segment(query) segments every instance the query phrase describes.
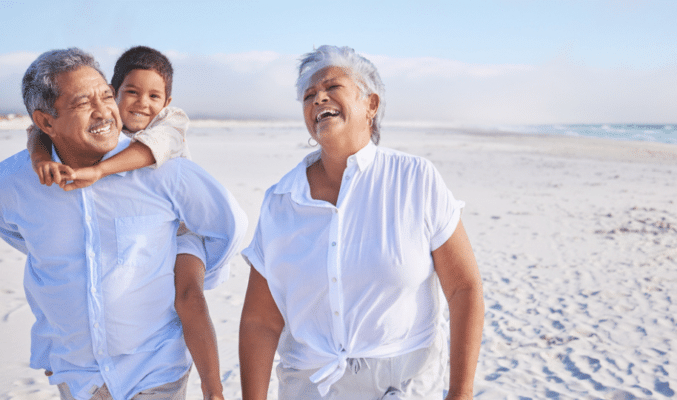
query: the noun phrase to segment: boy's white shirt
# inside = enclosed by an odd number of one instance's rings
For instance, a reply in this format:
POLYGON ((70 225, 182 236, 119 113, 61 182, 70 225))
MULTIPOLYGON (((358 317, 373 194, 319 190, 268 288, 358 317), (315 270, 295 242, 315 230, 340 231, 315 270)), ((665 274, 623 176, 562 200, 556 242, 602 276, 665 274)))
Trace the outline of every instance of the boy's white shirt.
POLYGON ((122 130, 128 136, 134 141, 139 141, 148 147, 151 151, 156 161, 151 167, 156 168, 160 166, 169 159, 177 157, 191 158, 186 141, 186 133, 189 123, 189 119, 183 110, 179 108, 169 106, 162 109, 149 124, 145 129, 132 133, 122 130))

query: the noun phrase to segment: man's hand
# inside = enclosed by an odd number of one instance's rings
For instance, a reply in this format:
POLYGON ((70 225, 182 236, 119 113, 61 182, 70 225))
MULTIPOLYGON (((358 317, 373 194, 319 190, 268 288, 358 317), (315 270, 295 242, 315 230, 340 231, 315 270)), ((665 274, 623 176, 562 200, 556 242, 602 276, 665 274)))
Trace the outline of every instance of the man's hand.
POLYGON ((102 178, 103 175, 100 169, 96 166, 80 168, 73 172, 70 180, 73 182, 64 185, 62 187, 65 191, 69 191, 86 187, 91 185, 97 181, 102 178))
POLYGON ((202 387, 203 393, 203 400, 225 400, 224 396, 223 396, 222 392, 216 393, 209 393, 204 386, 202 387))
POLYGON ((33 164, 33 168, 39 177, 40 183, 49 186, 54 183, 63 188, 68 180, 72 180, 75 172, 71 167, 49 160, 51 161, 39 161, 33 164))

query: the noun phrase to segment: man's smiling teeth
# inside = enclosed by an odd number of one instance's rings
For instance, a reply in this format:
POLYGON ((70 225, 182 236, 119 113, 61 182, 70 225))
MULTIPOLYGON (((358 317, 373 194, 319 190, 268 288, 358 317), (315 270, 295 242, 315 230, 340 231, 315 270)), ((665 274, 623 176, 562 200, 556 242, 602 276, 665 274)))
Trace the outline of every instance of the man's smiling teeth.
POLYGON ((91 130, 90 132, 94 134, 99 134, 106 133, 110 132, 111 128, 111 125, 109 124, 105 126, 98 129, 91 130))
POLYGON ((89 129, 90 134, 106 134, 110 132, 115 121, 111 119, 109 119, 96 124, 89 129))
POLYGON ((324 110, 319 113, 316 117, 316 122, 318 122, 323 119, 329 117, 337 116, 339 115, 339 111, 338 110, 334 110, 328 109, 329 110, 324 110))

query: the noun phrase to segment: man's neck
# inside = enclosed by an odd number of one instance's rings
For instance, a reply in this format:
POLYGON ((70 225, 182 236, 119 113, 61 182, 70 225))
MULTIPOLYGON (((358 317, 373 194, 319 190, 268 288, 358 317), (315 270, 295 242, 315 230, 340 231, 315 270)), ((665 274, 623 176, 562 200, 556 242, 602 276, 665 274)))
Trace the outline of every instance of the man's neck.
POLYGON ((63 165, 66 165, 74 169, 89 167, 93 166, 99 162, 103 159, 104 155, 96 155, 70 154, 68 151, 64 152, 60 152, 58 147, 54 146, 54 149, 59 159, 63 165))

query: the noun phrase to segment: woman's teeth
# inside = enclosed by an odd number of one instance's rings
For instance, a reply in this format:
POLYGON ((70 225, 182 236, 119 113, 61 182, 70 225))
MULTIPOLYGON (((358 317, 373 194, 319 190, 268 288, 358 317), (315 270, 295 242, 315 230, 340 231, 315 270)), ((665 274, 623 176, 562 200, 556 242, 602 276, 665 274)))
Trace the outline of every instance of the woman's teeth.
POLYGON ((325 110, 321 112, 316 116, 316 122, 318 122, 323 119, 327 117, 335 116, 339 115, 339 111, 335 110, 325 110))

